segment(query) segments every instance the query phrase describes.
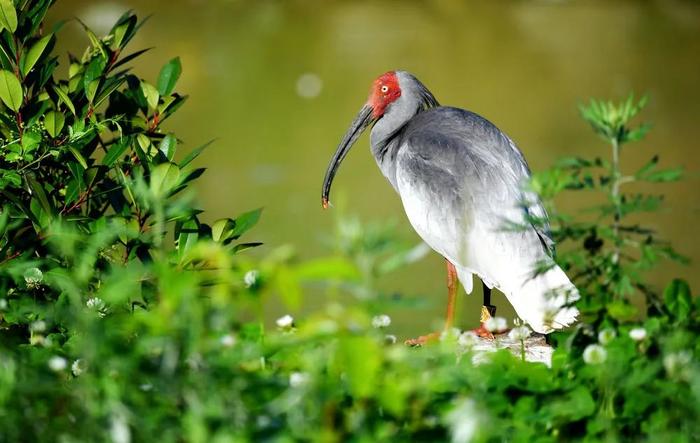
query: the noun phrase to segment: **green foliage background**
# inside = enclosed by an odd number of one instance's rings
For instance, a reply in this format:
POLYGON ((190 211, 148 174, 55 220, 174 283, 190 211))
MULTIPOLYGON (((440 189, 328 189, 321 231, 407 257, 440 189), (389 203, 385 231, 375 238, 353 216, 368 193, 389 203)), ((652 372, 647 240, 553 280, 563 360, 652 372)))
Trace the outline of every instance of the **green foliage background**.
POLYGON ((643 136, 649 128, 629 126, 645 103, 631 99, 618 104, 594 101, 582 108, 582 115, 611 147, 611 159, 572 158, 535 177, 531 186, 550 203, 554 233, 563 250, 558 258, 581 290, 582 321, 570 331, 553 335, 556 348, 551 367, 525 362, 502 349, 474 363, 474 351, 458 332, 448 331, 438 344, 420 349, 406 348, 371 321, 390 302, 376 297, 375 280, 420 254, 420 250, 398 247, 389 227, 340 221, 335 255, 300 263, 283 246, 259 261, 241 252, 259 243, 242 240, 260 217, 260 209, 204 225, 186 187, 205 171, 191 166, 203 147, 178 160, 176 135, 162 132, 161 125, 186 99, 174 91, 182 68, 177 57, 165 65, 153 83, 132 74, 126 64, 145 51, 127 52, 127 45, 142 23, 131 13, 125 14, 104 38, 85 28, 91 44, 80 57, 71 56, 67 79, 57 77, 58 58, 51 52, 61 25, 49 30, 41 26, 51 0, 0 0, 0 131, 3 135, 0 159, 0 441, 415 441, 528 441, 611 440, 693 441, 700 439, 699 307, 686 283, 673 279, 661 295, 644 282, 644 273, 662 258, 684 260, 647 228, 627 223, 628 215, 658 208, 660 197, 625 194, 623 184, 638 180, 658 182, 680 179, 680 170, 659 170, 657 157, 631 176, 622 173, 619 150, 643 136), (266 330, 261 316, 262 302, 274 293, 293 309, 310 285, 353 294, 359 301, 349 307, 334 302, 298 320, 280 319, 278 329, 266 330), (550 200, 560 192, 600 192, 608 198, 593 222, 583 222, 556 212, 550 200))

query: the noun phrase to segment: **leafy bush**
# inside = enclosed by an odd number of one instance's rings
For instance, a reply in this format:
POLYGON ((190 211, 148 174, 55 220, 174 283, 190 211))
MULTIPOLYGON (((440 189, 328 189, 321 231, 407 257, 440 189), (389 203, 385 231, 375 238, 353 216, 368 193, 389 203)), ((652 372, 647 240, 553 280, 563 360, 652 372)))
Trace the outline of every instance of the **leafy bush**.
MULTIPOLYGON (((700 307, 685 283, 674 279, 660 297, 643 281, 643 273, 661 256, 678 257, 647 229, 625 223, 628 213, 654 207, 655 198, 623 194, 621 185, 633 179, 620 173, 619 147, 644 134, 627 126, 642 106, 630 100, 619 105, 593 102, 582 114, 613 147, 613 161, 573 159, 537 177, 532 185, 549 200, 562 190, 593 190, 609 198, 595 223, 584 223, 552 211, 555 231, 566 252, 559 257, 581 288, 584 320, 571 331, 557 334, 552 367, 525 362, 503 350, 475 359, 469 336, 449 333, 438 344, 417 350, 403 347, 387 331, 389 319, 378 316, 374 279, 421 254, 419 249, 397 248, 388 229, 343 222, 337 244, 342 255, 299 264, 284 247, 257 261, 239 252, 257 243, 239 243, 240 237, 256 223, 259 210, 206 225, 186 192, 187 185, 204 171, 190 166, 200 149, 175 162, 176 136, 161 131, 161 123, 185 101, 173 91, 181 67, 176 58, 163 68, 155 86, 131 74, 124 64, 144 51, 121 56, 140 24, 132 13, 124 15, 106 37, 99 38, 86 28, 91 44, 80 59, 71 56, 68 80, 56 79, 57 58, 50 53, 58 28, 44 34, 41 24, 51 0, 0 1, 0 84, 2 147, 0 154, 0 192, 3 196, 0 229, 0 299, 0 441, 347 441, 518 441, 619 440, 691 441, 700 439, 700 385, 699 350, 700 307), (330 283, 359 296, 351 307, 332 303, 296 322, 290 317, 279 318, 276 330, 265 331, 260 303, 274 291, 293 309, 310 283, 330 283), (646 317, 638 316, 634 306, 645 306, 646 317), (630 301, 640 290, 646 297, 630 301)), ((657 181, 678 178, 678 171, 657 171, 654 159, 633 178, 657 181)))

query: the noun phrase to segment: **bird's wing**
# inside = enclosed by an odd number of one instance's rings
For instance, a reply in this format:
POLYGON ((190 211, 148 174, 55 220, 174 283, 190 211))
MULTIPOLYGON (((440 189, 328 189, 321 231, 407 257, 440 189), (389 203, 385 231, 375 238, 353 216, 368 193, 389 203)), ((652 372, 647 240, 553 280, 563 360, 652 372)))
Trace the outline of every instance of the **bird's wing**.
POLYGON ((440 107, 422 113, 415 117, 407 127, 403 135, 405 148, 401 150, 405 163, 412 163, 412 167, 419 169, 417 176, 429 177, 433 186, 444 194, 443 198, 459 200, 471 207, 477 207, 501 216, 510 215, 508 219, 501 222, 531 227, 537 234, 543 247, 551 255, 554 249, 547 213, 538 195, 526 188, 530 175, 529 167, 522 153, 511 139, 485 118, 471 112, 456 108, 440 107))
POLYGON ((532 226, 529 215, 546 218, 546 213, 538 198, 529 196, 530 203, 523 206, 524 196, 523 186, 529 177, 529 169, 521 153, 504 134, 484 118, 464 110, 443 107, 426 111, 413 118, 401 135, 401 147, 397 156, 397 176, 401 197, 410 220, 417 232, 438 252, 475 272, 488 283, 497 284, 504 264, 518 264, 521 269, 532 271, 537 262, 549 255, 551 240, 546 225, 532 226))

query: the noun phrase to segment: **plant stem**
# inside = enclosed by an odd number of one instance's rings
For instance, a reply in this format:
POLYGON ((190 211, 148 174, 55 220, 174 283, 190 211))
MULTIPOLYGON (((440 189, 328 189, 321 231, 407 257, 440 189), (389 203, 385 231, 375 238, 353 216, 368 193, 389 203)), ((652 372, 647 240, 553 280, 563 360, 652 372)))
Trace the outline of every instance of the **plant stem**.
POLYGON ((620 146, 618 138, 616 137, 611 139, 613 162, 612 161, 611 180, 611 195, 615 209, 613 225, 614 245, 613 262, 618 263, 620 253, 619 230, 619 226, 621 218, 621 206, 619 192, 621 181, 621 175, 619 163, 619 156, 620 146))

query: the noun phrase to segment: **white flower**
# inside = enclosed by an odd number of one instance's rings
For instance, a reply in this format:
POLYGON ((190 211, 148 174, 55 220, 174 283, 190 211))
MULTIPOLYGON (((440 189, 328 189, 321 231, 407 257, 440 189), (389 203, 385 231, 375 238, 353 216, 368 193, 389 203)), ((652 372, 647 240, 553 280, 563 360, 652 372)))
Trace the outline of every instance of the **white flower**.
POLYGON ((227 334, 222 336, 219 340, 220 344, 225 347, 230 347, 234 346, 236 342, 236 337, 231 334, 227 334))
POLYGON ((126 420, 125 414, 115 414, 111 416, 110 436, 113 443, 131 443, 131 436, 130 429, 126 420))
POLYGON ((495 333, 504 332, 507 328, 507 322, 505 318, 501 317, 490 317, 484 324, 485 328, 490 332, 495 333))
POLYGON ((459 346, 467 348, 471 348, 478 343, 478 336, 472 331, 465 331, 459 335, 458 342, 457 340, 459 346))
POLYGON ((468 398, 462 400, 446 415, 445 420, 450 429, 451 439, 451 443, 467 443, 473 440, 480 426, 484 420, 481 412, 476 403, 473 399, 468 398))
POLYGON ((27 269, 24 273, 23 276, 28 287, 32 288, 36 288, 43 279, 43 274, 41 270, 35 267, 27 269))
POLYGON ((294 372, 290 374, 289 381, 289 385, 294 388, 299 387, 304 385, 309 381, 309 377, 308 374, 300 372, 294 372))
POLYGON ((689 367, 692 361, 692 356, 687 350, 669 354, 663 357, 663 365, 670 377, 685 380, 690 377, 689 367))
POLYGON ((243 279, 246 288, 249 288, 253 286, 257 283, 259 275, 259 271, 255 270, 251 270, 247 272, 246 272, 243 279))
POLYGON ((607 358, 607 352, 604 347, 596 344, 591 344, 586 347, 583 353, 583 359, 585 363, 594 365, 603 363, 607 358))
POLYGON ((293 325, 294 320, 292 316, 290 315, 284 315, 284 316, 277 319, 276 321, 276 325, 280 328, 287 329, 292 327, 293 325))
POLYGON ((517 341, 522 341, 528 338, 531 334, 531 330, 527 326, 523 325, 512 329, 507 336, 512 340, 517 341))
POLYGON ((45 331, 46 329, 46 323, 42 320, 37 320, 30 325, 30 331, 40 333, 45 331))
POLYGON ((49 359, 48 364, 49 368, 53 371, 58 372, 64 370, 67 366, 67 361, 65 358, 58 356, 54 356, 49 359))
POLYGON ((384 314, 380 315, 378 315, 373 317, 371 323, 374 328, 384 328, 388 327, 391 323, 391 319, 388 315, 384 314))
POLYGON ((86 302, 86 307, 91 310, 96 312, 101 318, 106 316, 107 312, 107 308, 105 302, 101 298, 95 297, 90 297, 86 302))
POLYGON ((598 334, 598 340, 600 344, 605 345, 606 345, 612 341, 617 335, 616 331, 613 329, 608 328, 601 330, 598 334))
POLYGON ((79 376, 83 373, 85 369, 85 365, 83 360, 81 359, 77 359, 72 363, 71 367, 71 371, 74 376, 79 376))
POLYGON ((385 342, 388 344, 394 344, 397 342, 397 338, 395 335, 389 334, 385 336, 385 342))
POLYGON ((641 327, 636 327, 638 328, 634 328, 629 331, 629 336, 632 340, 637 341, 641 341, 645 339, 647 334, 646 330, 645 329, 641 327))

